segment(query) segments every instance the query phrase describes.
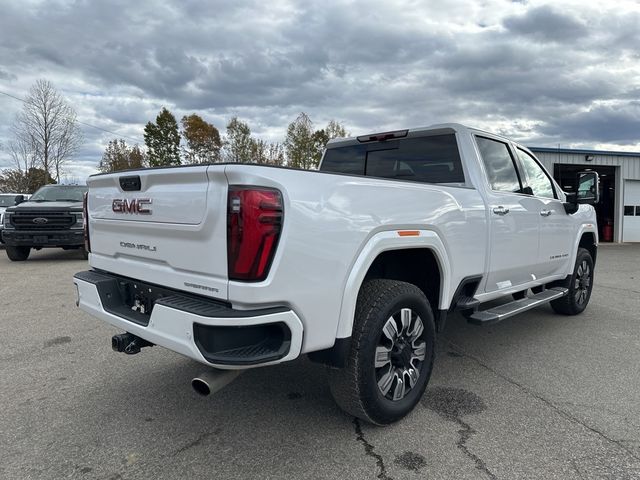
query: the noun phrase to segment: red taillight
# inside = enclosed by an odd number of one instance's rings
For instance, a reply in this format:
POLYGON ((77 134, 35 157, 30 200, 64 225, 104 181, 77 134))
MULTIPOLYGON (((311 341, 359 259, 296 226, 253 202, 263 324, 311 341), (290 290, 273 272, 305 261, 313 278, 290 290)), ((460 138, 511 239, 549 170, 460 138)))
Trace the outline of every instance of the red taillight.
POLYGON ((88 192, 83 194, 83 226, 85 249, 87 252, 91 252, 89 234, 89 228, 88 205, 88 192))
POLYGON ((230 186, 228 196, 227 250, 228 256, 228 275, 230 280, 257 281, 265 280, 276 250, 282 226, 283 214, 282 196, 279 190, 267 188, 258 188, 238 186, 230 186))

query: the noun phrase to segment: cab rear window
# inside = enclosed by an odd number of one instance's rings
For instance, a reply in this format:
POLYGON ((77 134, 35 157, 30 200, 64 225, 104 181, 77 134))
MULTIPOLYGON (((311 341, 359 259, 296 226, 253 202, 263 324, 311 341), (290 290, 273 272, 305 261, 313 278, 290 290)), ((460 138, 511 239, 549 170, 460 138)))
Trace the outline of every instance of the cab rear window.
POLYGON ((368 143, 327 149, 320 170, 330 172, 431 183, 450 183, 459 184, 465 182, 463 170, 455 136, 454 134, 446 134, 368 143))

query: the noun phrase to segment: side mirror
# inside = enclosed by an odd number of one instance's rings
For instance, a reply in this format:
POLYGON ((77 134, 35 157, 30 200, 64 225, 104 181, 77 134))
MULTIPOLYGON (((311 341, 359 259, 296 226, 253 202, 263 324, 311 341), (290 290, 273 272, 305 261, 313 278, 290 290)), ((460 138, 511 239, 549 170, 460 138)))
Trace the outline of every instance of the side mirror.
POLYGON ((564 204, 565 209, 568 214, 572 214, 576 212, 580 204, 587 204, 594 205, 599 202, 599 177, 597 173, 592 171, 583 171, 577 173, 574 184, 573 192, 566 194, 568 200, 564 204))
POLYGON ((593 205, 599 203, 599 177, 597 173, 592 171, 578 172, 576 179, 575 198, 575 203, 580 204, 588 204, 593 205))
POLYGON ((16 195, 14 199, 14 203, 15 205, 19 205, 21 203, 25 201, 24 195, 16 195))

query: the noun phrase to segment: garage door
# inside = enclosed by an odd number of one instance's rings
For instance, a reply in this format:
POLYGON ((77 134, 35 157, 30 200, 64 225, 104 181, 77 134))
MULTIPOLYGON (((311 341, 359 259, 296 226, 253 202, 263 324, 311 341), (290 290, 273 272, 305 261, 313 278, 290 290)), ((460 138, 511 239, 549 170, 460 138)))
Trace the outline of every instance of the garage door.
POLYGON ((640 242, 640 180, 626 180, 624 190, 624 212, 623 235, 623 242, 640 242))

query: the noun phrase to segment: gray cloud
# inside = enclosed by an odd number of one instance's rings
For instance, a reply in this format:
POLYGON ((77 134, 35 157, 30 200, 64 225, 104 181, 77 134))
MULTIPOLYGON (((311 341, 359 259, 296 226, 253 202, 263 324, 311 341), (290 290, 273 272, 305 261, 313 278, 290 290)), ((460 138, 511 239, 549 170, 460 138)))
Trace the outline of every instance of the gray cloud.
POLYGON ((588 110, 574 113, 555 119, 543 127, 540 132, 551 135, 561 129, 565 135, 569 135, 576 141, 588 141, 593 138, 598 138, 600 142, 615 143, 636 143, 640 134, 640 101, 635 101, 624 105, 599 105, 588 110))
MULTIPOLYGON (((557 1, 552 6, 516 2, 457 0, 424 3, 369 2, 364 6, 341 1, 327 3, 255 0, 202 2, 197 1, 135 2, 120 0, 109 2, 5 3, 0 21, 0 89, 21 97, 36 78, 49 78, 77 109, 80 120, 139 139, 145 122, 153 119, 162 105, 169 107, 177 117, 196 111, 222 129, 233 114, 247 120, 255 133, 271 140, 282 140, 287 124, 303 109, 320 125, 332 118, 344 122, 352 133, 456 120, 543 144, 551 142, 589 146, 606 143, 640 149, 640 139, 634 133, 640 87, 640 14, 632 3, 579 8, 557 1)), ((76 162, 85 172, 88 165, 95 164, 111 135, 84 127, 86 146, 76 162)), ((6 143, 18 103, 0 96, 0 142, 6 143)), ((0 166, 7 163, 7 155, 0 152, 0 166)))
POLYGON ((13 74, 1 68, 0 69, 0 80, 13 81, 17 79, 16 75, 13 74))
POLYGON ((570 14, 565 14, 547 5, 532 8, 522 15, 507 16, 503 22, 504 26, 512 33, 532 37, 539 41, 556 41, 560 42, 577 40, 589 33, 587 26, 570 14))

